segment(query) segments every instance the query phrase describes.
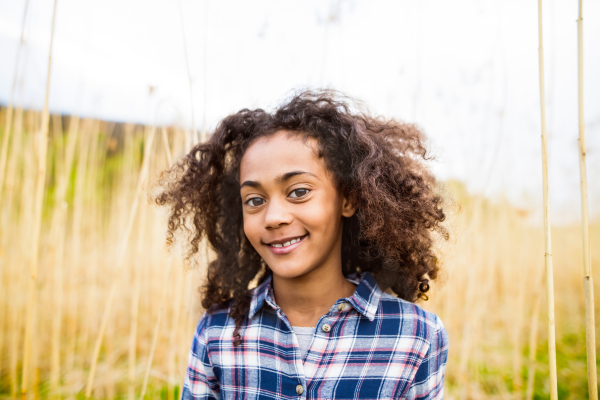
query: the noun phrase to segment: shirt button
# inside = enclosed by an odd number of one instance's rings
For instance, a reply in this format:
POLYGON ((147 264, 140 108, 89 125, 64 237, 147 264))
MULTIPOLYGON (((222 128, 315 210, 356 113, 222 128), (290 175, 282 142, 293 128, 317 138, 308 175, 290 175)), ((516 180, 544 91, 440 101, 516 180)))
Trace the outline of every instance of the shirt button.
POLYGON ((296 391, 298 395, 302 395, 303 393, 303 386, 299 384, 299 385, 296 386, 296 391))
POLYGON ((345 303, 340 303, 338 306, 338 311, 340 311, 340 312, 345 310, 345 303))
POLYGON ((331 326, 328 324, 324 324, 322 327, 322 331, 326 333, 330 331, 331 330, 331 326))

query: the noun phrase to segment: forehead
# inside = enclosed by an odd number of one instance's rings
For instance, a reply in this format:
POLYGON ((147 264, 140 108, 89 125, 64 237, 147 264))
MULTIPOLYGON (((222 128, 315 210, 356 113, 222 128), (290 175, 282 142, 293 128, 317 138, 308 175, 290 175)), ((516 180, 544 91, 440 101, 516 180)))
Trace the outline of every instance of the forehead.
POLYGON ((286 131, 278 131, 272 135, 259 138, 249 146, 242 158, 240 166, 240 182, 247 180, 260 181, 274 179, 282 174, 293 171, 300 171, 311 172, 316 175, 326 173, 325 165, 322 159, 318 157, 316 138, 305 138, 301 133, 286 131))

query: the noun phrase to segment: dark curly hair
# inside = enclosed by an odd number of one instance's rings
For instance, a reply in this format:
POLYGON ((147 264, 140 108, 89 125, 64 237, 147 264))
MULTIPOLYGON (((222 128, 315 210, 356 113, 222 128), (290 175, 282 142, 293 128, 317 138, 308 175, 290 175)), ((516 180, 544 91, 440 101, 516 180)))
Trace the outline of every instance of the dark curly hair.
POLYGON ((436 180, 425 164, 427 158, 424 135, 415 125, 371 116, 346 97, 335 91, 304 91, 296 94, 272 113, 259 109, 254 110, 244 109, 223 119, 207 142, 198 144, 172 167, 160 175, 154 202, 169 209, 167 243, 172 244, 178 231, 186 233, 186 262, 196 263, 202 237, 206 237, 216 256, 208 265, 207 279, 201 289, 202 305, 205 309, 218 305, 231 304, 230 316, 236 321, 235 338, 239 344, 239 328, 247 315, 251 299, 249 285, 253 280, 264 281, 270 271, 244 234, 239 175, 239 166, 245 151, 257 138, 273 134, 282 129, 317 139, 318 155, 323 158, 340 193, 353 200, 357 210, 353 217, 344 220, 342 238, 342 266, 344 275, 359 271, 369 271, 374 276, 382 290, 389 290, 402 299, 413 302, 421 298, 427 299, 428 279, 436 279, 439 267, 433 248, 434 232, 448 240, 448 232, 441 223, 445 220, 443 197, 438 193, 436 180))

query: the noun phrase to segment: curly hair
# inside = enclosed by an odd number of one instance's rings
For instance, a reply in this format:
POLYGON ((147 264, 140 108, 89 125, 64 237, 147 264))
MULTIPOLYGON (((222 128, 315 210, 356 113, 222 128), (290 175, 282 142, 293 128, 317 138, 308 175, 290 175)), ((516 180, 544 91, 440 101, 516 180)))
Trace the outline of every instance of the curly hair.
POLYGON ((260 109, 244 109, 223 119, 207 142, 198 144, 172 167, 160 175, 155 203, 169 208, 167 243, 172 246, 178 231, 187 233, 185 261, 194 263, 204 236, 217 256, 208 265, 206 281, 201 288, 202 306, 207 310, 213 306, 230 304, 230 316, 236 321, 234 336, 239 345, 239 329, 247 315, 251 298, 249 286, 253 280, 264 281, 270 271, 244 234, 242 204, 239 188, 239 166, 245 151, 256 139, 285 129, 317 140, 318 156, 323 158, 338 191, 354 201, 357 212, 344 220, 342 236, 342 268, 344 274, 368 270, 374 277, 380 287, 412 303, 420 298, 427 299, 428 279, 435 279, 440 269, 434 251, 434 232, 447 240, 449 235, 442 223, 445 219, 443 196, 438 193, 436 180, 426 164, 428 160, 423 133, 414 125, 372 116, 355 106, 350 99, 334 91, 302 91, 270 113, 260 109))

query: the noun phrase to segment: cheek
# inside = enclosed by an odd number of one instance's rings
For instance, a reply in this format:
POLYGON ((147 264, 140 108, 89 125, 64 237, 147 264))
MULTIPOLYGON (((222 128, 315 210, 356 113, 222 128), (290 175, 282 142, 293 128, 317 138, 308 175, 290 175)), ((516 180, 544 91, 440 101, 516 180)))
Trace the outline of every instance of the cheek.
POLYGON ((306 208, 303 213, 302 219, 309 228, 314 232, 323 232, 321 233, 335 232, 338 224, 341 224, 341 212, 340 208, 336 206, 335 202, 324 202, 316 203, 310 207, 306 208))
POLYGON ((243 224, 244 232, 249 241, 256 247, 256 241, 260 239, 258 226, 256 216, 252 215, 247 215, 245 214, 243 218, 243 224))

